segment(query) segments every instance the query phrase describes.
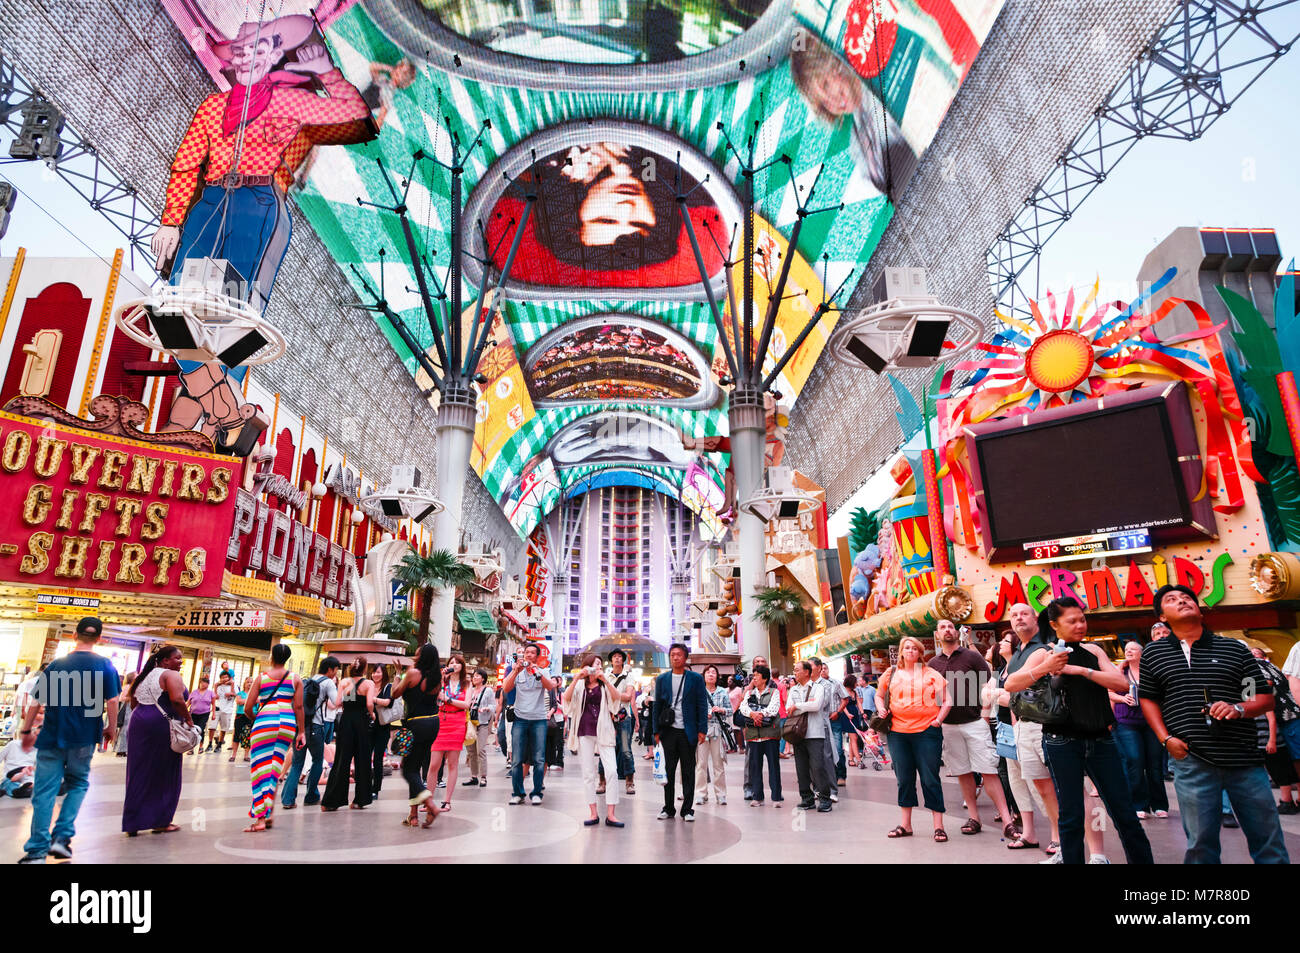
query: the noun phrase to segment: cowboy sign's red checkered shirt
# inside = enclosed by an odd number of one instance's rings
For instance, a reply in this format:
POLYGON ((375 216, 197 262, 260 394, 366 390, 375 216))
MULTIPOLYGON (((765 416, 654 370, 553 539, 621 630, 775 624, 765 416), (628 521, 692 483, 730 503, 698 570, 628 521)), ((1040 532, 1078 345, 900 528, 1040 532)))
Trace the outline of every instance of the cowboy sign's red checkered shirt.
POLYGON ((266 109, 245 124, 243 141, 237 168, 232 168, 240 130, 227 136, 223 130, 223 119, 232 91, 209 95, 197 110, 172 164, 161 225, 180 226, 197 196, 201 170, 207 184, 219 184, 224 176, 233 173, 251 176, 272 176, 283 193, 293 181, 293 173, 314 145, 344 144, 368 140, 371 135, 369 124, 370 110, 354 86, 335 68, 319 75, 327 96, 294 87, 276 86, 266 109))

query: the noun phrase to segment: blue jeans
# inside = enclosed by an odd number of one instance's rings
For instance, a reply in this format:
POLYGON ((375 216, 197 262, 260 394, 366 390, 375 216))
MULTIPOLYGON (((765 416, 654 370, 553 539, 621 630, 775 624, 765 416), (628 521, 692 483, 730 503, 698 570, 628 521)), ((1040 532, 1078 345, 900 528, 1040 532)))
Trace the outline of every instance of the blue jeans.
POLYGON ((324 766, 323 750, 325 742, 323 725, 312 725, 305 748, 295 751, 291 767, 282 789, 281 803, 286 807, 292 807, 296 802, 297 788, 306 757, 310 753, 313 765, 308 773, 307 791, 304 797, 304 804, 313 805, 320 802, 319 782, 324 766))
MULTIPOLYGON (((12 797, 19 797, 18 792, 24 787, 30 784, 35 784, 31 778, 21 781, 14 781, 7 778, 0 778, 0 794, 12 797)), ((28 794, 23 796, 30 796, 30 788, 28 794)))
POLYGON ((776 739, 747 741, 746 756, 753 799, 761 804, 764 800, 763 766, 765 759, 768 767, 768 779, 773 801, 783 801, 779 761, 779 747, 776 739))
POLYGON ((292 220, 283 197, 274 185, 237 187, 228 193, 223 186, 206 185, 185 220, 171 280, 174 285, 179 282, 186 257, 227 259, 247 285, 231 296, 253 303, 260 311, 269 297, 290 239, 292 220))
POLYGON ((835 779, 840 782, 845 782, 847 774, 847 766, 843 739, 845 730, 838 722, 832 722, 831 728, 832 734, 833 757, 835 758, 835 779))
POLYGON ((497 737, 499 745, 499 749, 505 759, 509 762, 510 758, 508 747, 507 728, 512 723, 507 721, 503 711, 498 718, 497 737))
POLYGON ((1152 812, 1169 808, 1163 773, 1163 749, 1152 730, 1144 725, 1140 727, 1118 724, 1114 736, 1123 757, 1132 799, 1137 810, 1152 812))
POLYGON ((33 812, 29 838, 23 848, 28 855, 42 857, 47 854, 52 841, 68 843, 75 834, 75 820, 88 790, 91 760, 96 746, 92 744, 67 749, 53 748, 38 749, 32 801, 33 812), (50 826, 58 793, 66 778, 68 788, 52 833, 50 826))
POLYGON ((1153 864, 1154 860, 1148 840, 1136 816, 1122 758, 1113 738, 1079 739, 1044 732, 1044 750, 1059 802, 1059 824, 1062 862, 1068 864, 1083 864, 1085 860, 1084 826, 1088 821, 1084 789, 1084 776, 1091 778, 1119 834, 1128 864, 1153 864))
POLYGON ((512 776, 512 795, 519 797, 524 796, 523 777, 523 768, 525 759, 529 760, 532 766, 532 789, 531 796, 541 796, 543 791, 547 730, 547 719, 527 720, 516 717, 512 725, 511 742, 512 776))
POLYGON ((328 744, 333 743, 335 734, 335 721, 332 720, 323 722, 322 729, 322 739, 324 744, 328 744))
POLYGON ((616 760, 618 776, 620 780, 635 778, 635 767, 632 743, 634 724, 634 719, 629 716, 620 722, 616 723, 616 760))
POLYGON ((1175 778, 1175 789, 1187 842, 1184 864, 1220 864, 1220 828, 1223 810, 1222 797, 1226 793, 1245 836, 1254 863, 1283 864, 1289 861, 1267 772, 1262 765, 1243 768, 1220 768, 1189 754, 1184 760, 1171 760, 1175 778))
POLYGON ((925 807, 935 813, 941 814, 945 812, 945 808, 939 771, 942 747, 942 731, 938 726, 932 726, 919 733, 890 732, 888 737, 898 791, 897 802, 900 807, 911 808, 918 805, 916 782, 919 773, 925 807))

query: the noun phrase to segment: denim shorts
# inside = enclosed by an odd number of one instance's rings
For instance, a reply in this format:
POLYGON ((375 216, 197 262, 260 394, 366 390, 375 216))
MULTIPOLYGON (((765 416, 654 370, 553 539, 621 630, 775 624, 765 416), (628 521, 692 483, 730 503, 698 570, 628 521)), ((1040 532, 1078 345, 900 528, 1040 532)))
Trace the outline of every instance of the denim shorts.
POLYGON ((1300 719, 1295 719, 1288 721, 1279 722, 1282 737, 1290 751, 1292 760, 1300 760, 1300 719))

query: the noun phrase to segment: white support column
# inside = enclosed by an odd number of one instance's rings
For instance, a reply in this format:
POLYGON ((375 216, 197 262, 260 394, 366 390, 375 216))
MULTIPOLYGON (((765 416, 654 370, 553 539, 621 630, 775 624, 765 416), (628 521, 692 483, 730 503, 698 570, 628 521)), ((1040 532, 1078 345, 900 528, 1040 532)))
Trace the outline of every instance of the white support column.
MULTIPOLYGON (((472 392, 455 393, 449 389, 440 405, 436 430, 438 453, 437 465, 438 497, 446 508, 434 518, 433 547, 454 553, 458 552, 462 515, 464 484, 469 465, 476 414, 476 408, 472 392)), ((454 591, 438 590, 435 595, 432 607, 430 639, 444 659, 450 653, 455 597, 454 591)))
MULTIPOLYGON (((756 605, 756 592, 764 584, 766 559, 765 544, 766 527, 762 519, 739 510, 732 531, 736 536, 740 552, 741 572, 739 591, 741 608, 738 640, 743 663, 747 669, 756 654, 771 658, 767 629, 751 615, 756 605)), ((731 449, 738 503, 752 496, 762 484, 766 433, 762 394, 755 389, 738 387, 732 392, 729 413, 731 449)))

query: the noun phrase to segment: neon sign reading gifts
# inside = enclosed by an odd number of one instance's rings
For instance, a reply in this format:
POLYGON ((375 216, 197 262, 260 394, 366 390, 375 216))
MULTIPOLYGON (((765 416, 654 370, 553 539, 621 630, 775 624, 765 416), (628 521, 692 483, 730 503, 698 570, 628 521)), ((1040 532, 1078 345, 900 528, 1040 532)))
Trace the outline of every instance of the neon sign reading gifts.
POLYGON ((358 572, 354 556, 341 546, 295 519, 286 511, 275 509, 243 489, 236 492, 234 528, 229 540, 227 556, 232 572, 253 571, 258 577, 270 580, 295 593, 307 593, 344 605, 351 603, 352 583, 358 572))
POLYGON ((1114 570, 1108 567, 1093 568, 1077 572, 1056 567, 1028 577, 1023 583, 1018 572, 1000 577, 995 601, 988 603, 984 611, 986 621, 999 622, 1012 605, 1025 602, 1037 613, 1042 611, 1051 600, 1068 596, 1078 599, 1089 610, 1152 607, 1155 590, 1166 584, 1184 584, 1197 593, 1206 608, 1212 608, 1223 600, 1226 594, 1224 572, 1233 561, 1231 554, 1224 552, 1217 557, 1207 573, 1197 561, 1177 556, 1170 562, 1158 555, 1152 559, 1150 580, 1136 561, 1130 561, 1126 570, 1114 570))
POLYGON ((0 412, 0 538, 0 581, 87 587, 97 590, 193 597, 214 596, 220 593, 221 573, 208 572, 208 553, 219 553, 230 529, 232 488, 239 480, 239 463, 227 457, 106 435, 0 412))

